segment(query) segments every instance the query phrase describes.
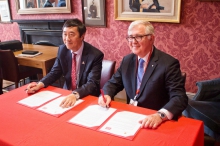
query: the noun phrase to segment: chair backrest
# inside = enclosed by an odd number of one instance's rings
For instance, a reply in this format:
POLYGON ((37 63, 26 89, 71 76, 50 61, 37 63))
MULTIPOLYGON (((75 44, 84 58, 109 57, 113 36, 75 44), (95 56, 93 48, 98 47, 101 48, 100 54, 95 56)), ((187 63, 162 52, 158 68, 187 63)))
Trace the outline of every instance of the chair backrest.
POLYGON ((18 62, 14 55, 14 53, 10 50, 0 50, 0 66, 2 70, 2 75, 3 79, 11 81, 19 81, 19 73, 18 62))
POLYGON ((198 87, 198 90, 196 94, 193 98, 193 100, 204 101, 216 101, 220 102, 220 78, 215 78, 217 79, 205 80, 196 82, 196 86, 198 87))
POLYGON ((100 88, 102 88, 107 81, 111 78, 114 73, 116 61, 104 60, 102 62, 102 70, 101 75, 100 88))

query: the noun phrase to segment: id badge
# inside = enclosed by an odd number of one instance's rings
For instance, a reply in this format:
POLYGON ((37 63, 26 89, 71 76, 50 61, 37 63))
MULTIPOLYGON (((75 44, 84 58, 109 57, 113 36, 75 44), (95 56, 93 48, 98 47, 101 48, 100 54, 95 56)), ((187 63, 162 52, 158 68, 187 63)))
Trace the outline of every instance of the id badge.
POLYGON ((130 103, 128 104, 135 106, 137 106, 138 102, 138 101, 131 99, 130 98, 130 103))

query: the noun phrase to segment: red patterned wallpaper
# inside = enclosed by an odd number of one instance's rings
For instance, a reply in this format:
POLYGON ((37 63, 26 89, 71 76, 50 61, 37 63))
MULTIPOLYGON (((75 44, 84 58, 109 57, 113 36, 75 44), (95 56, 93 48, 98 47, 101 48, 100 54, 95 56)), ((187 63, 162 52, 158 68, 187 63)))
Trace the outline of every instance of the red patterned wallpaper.
MULTIPOLYGON (((156 30, 156 37, 155 46, 160 49, 170 54, 180 60, 181 68, 182 71, 187 73, 186 86, 186 90, 189 92, 196 92, 197 88, 195 85, 196 81, 216 78, 220 77, 220 11, 220 2, 200 2, 196 0, 182 0, 181 9, 181 23, 177 24, 169 23, 153 23, 156 30)), ((88 27, 87 34, 85 40, 97 47, 105 53, 105 59, 116 60, 118 67, 123 56, 130 53, 126 39, 127 29, 130 22, 126 21, 114 21, 114 5, 113 0, 106 0, 107 28, 98 28, 88 27)), ((15 0, 10 0, 12 19, 70 19, 75 17, 82 18, 81 0, 72 0, 72 14, 57 14, 35 15, 18 15, 16 12, 15 0)), ((19 31, 17 23, 10 24, 0 24, 0 38, 3 42, 5 40, 20 39, 19 31)))

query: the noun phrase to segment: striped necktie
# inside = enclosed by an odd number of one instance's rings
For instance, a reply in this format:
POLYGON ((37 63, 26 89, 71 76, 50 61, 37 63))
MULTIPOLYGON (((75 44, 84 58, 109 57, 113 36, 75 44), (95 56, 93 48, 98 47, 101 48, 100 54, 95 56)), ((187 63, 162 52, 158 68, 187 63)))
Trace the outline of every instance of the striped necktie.
POLYGON ((72 83, 71 81, 72 85, 72 90, 75 90, 76 88, 77 77, 76 70, 76 55, 78 54, 73 53, 72 56, 73 54, 72 61, 72 70, 71 75, 72 83))
POLYGON ((139 89, 141 84, 144 73, 144 63, 145 61, 144 60, 140 58, 139 61, 138 69, 137 80, 137 89, 139 89))

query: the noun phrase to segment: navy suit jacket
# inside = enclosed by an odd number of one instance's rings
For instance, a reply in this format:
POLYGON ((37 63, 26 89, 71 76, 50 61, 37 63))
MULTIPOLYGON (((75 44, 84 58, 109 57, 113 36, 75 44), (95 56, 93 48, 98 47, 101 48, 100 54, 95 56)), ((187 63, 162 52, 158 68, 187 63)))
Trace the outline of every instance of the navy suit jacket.
MULTIPOLYGON (((83 48, 81 60, 80 65, 79 75, 77 81, 77 89, 73 91, 75 91, 79 93, 80 97, 84 97, 88 95, 90 95, 99 96, 100 92, 100 82, 102 66, 102 62, 104 55, 101 51, 89 44, 85 42, 84 43, 84 48, 83 48)), ((72 55, 70 50, 66 48, 66 44, 65 46, 64 44, 59 46, 58 54, 54 64, 51 70, 40 82, 44 83, 45 87, 52 84, 53 83, 62 76, 65 78, 64 89, 71 89, 71 80, 72 60, 72 55)))
MULTIPOLYGON (((140 91, 137 97, 138 102, 138 106, 147 108, 157 110, 164 108, 173 114, 175 119, 180 115, 187 105, 188 99, 185 92, 184 83, 181 74, 179 61, 171 56, 159 50, 154 47, 150 60, 147 67, 140 87, 140 91)), ((118 92, 125 88, 128 104, 132 98, 133 100, 136 93, 137 83, 136 79, 137 69, 137 55, 133 54, 128 54, 130 55, 125 56, 122 61, 120 66, 110 80, 104 85, 103 89, 105 94, 109 95, 113 98, 118 92)))

